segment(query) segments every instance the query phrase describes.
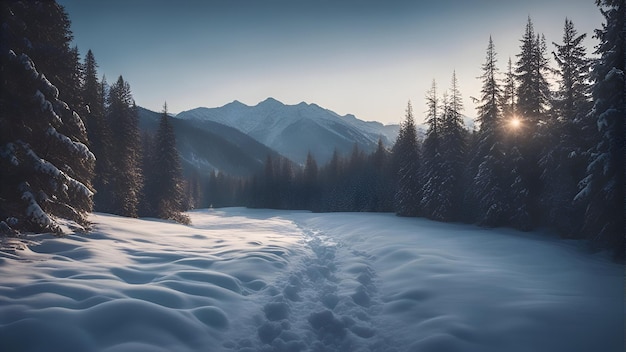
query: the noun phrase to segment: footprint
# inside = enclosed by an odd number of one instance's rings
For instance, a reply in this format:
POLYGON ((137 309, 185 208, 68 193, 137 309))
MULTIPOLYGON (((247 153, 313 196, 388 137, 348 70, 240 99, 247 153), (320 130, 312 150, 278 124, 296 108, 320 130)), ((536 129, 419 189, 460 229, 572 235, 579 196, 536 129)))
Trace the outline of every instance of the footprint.
POLYGON ((269 302, 264 307, 264 312, 267 319, 271 321, 276 321, 286 319, 288 318, 290 311, 288 304, 281 302, 269 302))

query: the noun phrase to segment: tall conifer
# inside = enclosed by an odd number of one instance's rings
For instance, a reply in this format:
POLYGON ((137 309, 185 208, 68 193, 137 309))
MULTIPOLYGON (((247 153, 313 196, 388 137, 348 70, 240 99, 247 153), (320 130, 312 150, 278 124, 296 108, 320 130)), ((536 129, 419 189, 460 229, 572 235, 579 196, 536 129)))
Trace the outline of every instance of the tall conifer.
POLYGON ((594 83, 592 94, 594 104, 589 116, 597 124, 598 140, 591 148, 589 153, 590 157, 586 176, 581 183, 582 188, 576 198, 586 205, 585 220, 583 230, 596 246, 610 247, 618 257, 624 257, 624 237, 625 229, 624 212, 626 201, 624 193, 625 134, 626 108, 625 86, 626 12, 626 4, 624 0, 597 0, 606 22, 601 29, 596 30, 595 37, 601 40, 596 52, 600 57, 593 67, 592 76, 594 83))
POLYGON ((507 201, 503 196, 504 186, 503 176, 505 171, 503 163, 504 152, 501 140, 503 132, 501 126, 502 117, 501 104, 504 96, 497 79, 497 62, 495 49, 491 36, 487 48, 486 60, 482 67, 483 74, 480 78, 482 82, 481 97, 478 107, 478 120, 480 128, 477 135, 478 140, 475 152, 470 163, 471 181, 467 191, 471 202, 475 219, 479 224, 487 226, 496 226, 503 225, 508 210, 507 201))
POLYGON ((394 146, 393 151, 394 157, 397 158, 397 173, 398 177, 397 186, 395 193, 395 207, 397 215, 406 216, 417 216, 419 212, 420 195, 419 176, 420 162, 418 142, 411 103, 409 101, 406 111, 405 119, 401 124, 398 138, 394 146))
POLYGON ((182 171, 179 154, 176 145, 176 138, 173 127, 170 121, 171 117, 167 114, 167 106, 165 103, 156 136, 155 143, 156 150, 154 151, 155 161, 158 168, 159 172, 151 176, 156 178, 156 188, 157 192, 156 203, 157 215, 161 218, 174 220, 185 223, 189 222, 189 218, 180 213, 185 210, 183 206, 183 201, 184 195, 182 171))
POLYGON ((140 165, 141 159, 141 148, 136 107, 132 97, 129 84, 120 76, 116 82, 109 88, 107 119, 110 124, 113 137, 113 145, 111 145, 111 154, 114 165, 114 175, 112 179, 112 207, 111 211, 115 214, 132 217, 137 217, 139 197, 143 184, 143 178, 140 165))
POLYGON ((557 65, 556 69, 558 88, 552 101, 551 118, 544 128, 547 141, 540 162, 542 173, 543 188, 541 198, 541 206, 547 223, 569 237, 577 236, 582 224, 584 210, 582 206, 573 203, 573 199, 578 190, 577 184, 584 176, 586 165, 586 150, 591 146, 587 130, 581 124, 590 110, 590 90, 589 77, 590 61, 587 57, 582 42, 586 35, 578 35, 571 21, 566 17, 562 44, 554 43, 556 50, 553 54, 557 65))
MULTIPOLYGON (((69 219, 79 226, 87 226, 86 214, 92 207, 91 181, 94 157, 86 145, 87 139, 85 128, 76 110, 61 99, 62 93, 47 77, 51 77, 56 83, 70 91, 74 90, 72 72, 64 68, 75 68, 75 62, 71 60, 69 22, 63 8, 54 2, 1 2, 0 11, 4 22, 0 29, 0 77, 2 77, 0 91, 0 176, 0 232, 12 232, 16 230, 65 232, 65 228, 59 218, 69 219), (50 55, 66 61, 58 63, 50 62, 50 58, 42 54, 42 48, 47 48, 50 55), (37 66, 33 57, 42 65, 37 66)), ((66 98, 70 100, 75 97, 70 94, 66 98)))

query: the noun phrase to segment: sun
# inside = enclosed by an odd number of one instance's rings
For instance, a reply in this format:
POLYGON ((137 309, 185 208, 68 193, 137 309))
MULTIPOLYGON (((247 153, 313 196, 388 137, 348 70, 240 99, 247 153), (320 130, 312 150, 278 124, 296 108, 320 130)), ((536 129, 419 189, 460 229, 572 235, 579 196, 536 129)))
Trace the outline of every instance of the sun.
POLYGON ((520 119, 516 117, 513 117, 509 122, 509 126, 513 129, 518 129, 521 127, 521 123, 522 124, 520 119))

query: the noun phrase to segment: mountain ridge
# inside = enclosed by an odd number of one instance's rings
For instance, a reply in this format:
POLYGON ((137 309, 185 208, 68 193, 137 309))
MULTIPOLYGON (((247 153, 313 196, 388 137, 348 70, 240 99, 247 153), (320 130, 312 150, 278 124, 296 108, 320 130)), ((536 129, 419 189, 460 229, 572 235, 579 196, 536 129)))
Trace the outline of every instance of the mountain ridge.
MULTIPOLYGON (((249 176, 262 170, 265 161, 268 156, 275 158, 281 157, 279 154, 245 134, 231 127, 216 123, 208 122, 200 124, 170 116, 176 137, 177 148, 179 152, 184 172, 188 175, 195 172, 206 175, 213 171, 223 172, 235 176, 249 176)), ((142 107, 138 107, 139 127, 142 132, 155 133, 158 127, 161 114, 142 107)))
POLYGON ((367 153, 374 150, 380 137, 388 148, 394 143, 399 129, 399 125, 387 125, 374 121, 364 121, 351 114, 342 116, 317 104, 302 102, 292 105, 287 105, 271 97, 251 106, 236 100, 222 106, 213 108, 201 107, 181 112, 175 116, 184 120, 211 121, 235 128, 298 163, 303 163, 309 151, 314 155, 320 164, 329 161, 335 149, 342 154, 350 153, 355 144, 367 153))

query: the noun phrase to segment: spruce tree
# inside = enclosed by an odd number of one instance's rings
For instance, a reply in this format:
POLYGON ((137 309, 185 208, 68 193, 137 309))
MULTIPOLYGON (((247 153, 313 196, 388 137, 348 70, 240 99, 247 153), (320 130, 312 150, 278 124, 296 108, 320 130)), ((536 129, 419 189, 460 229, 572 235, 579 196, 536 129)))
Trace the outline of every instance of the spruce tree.
POLYGON ((626 4, 624 0, 603 0, 597 2, 606 21, 602 28, 596 31, 595 36, 600 42, 595 51, 599 58, 593 66, 592 77, 594 84, 592 89, 593 107, 588 117, 596 122, 598 137, 597 142, 591 147, 589 153, 590 157, 586 176, 581 183, 582 188, 576 197, 577 201, 584 202, 586 209, 583 231, 596 247, 610 247, 618 257, 624 258, 624 234, 626 229, 624 219, 624 192, 625 118, 626 114, 625 79, 626 4))
POLYGON ((516 104, 517 106, 516 93, 517 90, 516 85, 516 78, 515 74, 513 70, 512 61, 510 56, 507 63, 507 71, 505 72, 505 76, 502 83, 502 99, 500 103, 502 112, 503 119, 510 119, 516 116, 516 104))
POLYGON ((545 148, 546 139, 545 126, 549 117, 548 113, 550 90, 545 76, 549 69, 544 36, 535 33, 531 19, 529 17, 522 40, 516 68, 517 78, 517 102, 515 118, 521 121, 521 125, 509 129, 509 134, 507 150, 508 160, 512 164, 507 168, 512 172, 509 176, 511 207, 511 221, 525 230, 529 230, 538 225, 540 218, 539 202, 541 186, 539 162, 541 150, 545 148), (520 214, 514 213, 520 210, 520 214))
MULTIPOLYGON (((0 232, 29 231, 50 231, 59 233, 67 230, 60 218, 66 219, 83 228, 88 225, 86 214, 92 207, 91 181, 94 157, 86 145, 87 140, 85 128, 79 115, 61 97, 60 90, 46 77, 53 77, 58 84, 72 82, 69 72, 58 67, 73 67, 75 62, 51 63, 49 57, 39 55, 45 46, 52 53, 68 54, 71 35, 68 18, 61 6, 53 2, 1 2, 0 13, 5 21, 0 29, 0 74, 2 85, 0 89, 0 171, 0 232), (42 66, 37 66, 30 56, 37 57, 42 66)), ((70 55, 58 57, 69 60, 70 55)))
POLYGON ((167 106, 165 103, 154 143, 153 159, 155 170, 160 170, 149 176, 155 178, 155 202, 153 205, 159 218, 169 219, 184 223, 188 223, 190 219, 181 213, 184 211, 183 202, 184 195, 182 171, 179 154, 176 145, 176 137, 167 112, 167 106))
POLYGON ((398 176, 397 184, 394 198, 396 213, 401 216, 417 216, 419 212, 420 194, 419 175, 420 165, 419 148, 413 114, 411 103, 409 101, 406 112, 405 119, 401 124, 398 138, 394 146, 393 151, 394 156, 397 160, 396 165, 397 167, 396 172, 398 176))
POLYGON ((586 151, 590 146, 590 141, 585 128, 581 128, 580 124, 590 110, 590 86, 589 79, 590 61, 586 56, 585 48, 582 44, 586 34, 578 35, 571 20, 565 18, 563 44, 554 43, 556 50, 553 54, 557 65, 556 69, 558 88, 552 101, 551 118, 544 128, 547 141, 540 162, 542 170, 543 191, 541 198, 541 204, 546 222, 568 237, 577 236, 582 223, 584 208, 572 201, 578 190, 577 184, 584 176, 586 165, 586 151))
POLYGON ((94 208, 96 211, 111 212, 111 182, 113 171, 113 166, 110 155, 110 149, 112 145, 112 137, 110 127, 106 119, 105 112, 105 105, 106 83, 105 78, 100 82, 97 77, 97 64, 94 55, 90 49, 85 57, 84 70, 84 78, 82 86, 82 96, 85 106, 84 116, 90 143, 90 149, 96 157, 94 172, 93 186, 96 191, 94 198, 94 208))
POLYGON ((482 81, 481 98, 477 109, 480 128, 477 134, 477 146, 470 162, 470 168, 471 180, 468 189, 468 198, 474 211, 475 220, 482 226, 496 226, 503 225, 508 211, 507 201, 503 196, 504 192, 504 152, 501 139, 502 103, 504 95, 497 79, 498 69, 495 49, 491 36, 487 48, 487 53, 485 62, 482 66, 483 73, 480 78, 482 81))
POLYGON ((549 105, 549 101, 550 93, 546 75, 549 70, 548 65, 548 60, 546 56, 546 50, 545 38, 541 35, 535 34, 533 24, 529 17, 524 35, 521 41, 521 52, 517 55, 518 59, 515 71, 517 75, 517 112, 522 119, 527 130, 527 135, 532 136, 541 122, 545 122, 546 118, 545 114, 549 105))
POLYGON ((449 101, 442 117, 441 134, 441 139, 446 148, 442 150, 442 192, 439 193, 438 208, 439 217, 446 221, 459 220, 462 205, 463 193, 463 178, 465 163, 467 132, 464 127, 462 112, 463 108, 462 99, 455 72, 453 72, 449 96, 449 101))
MULTIPOLYGON (((442 140, 442 116, 445 111, 439 105, 436 82, 433 80, 431 87, 426 96, 427 104, 427 113, 426 122, 428 128, 422 148, 422 167, 420 171, 421 195, 420 203, 421 213, 426 217, 437 220, 444 220, 444 215, 439 210, 439 197, 442 191, 443 179, 443 169, 442 140)), ((446 96, 444 105, 447 107, 448 104, 446 96)))
POLYGON ((137 217, 140 192, 143 185, 143 177, 140 166, 141 160, 141 142, 138 125, 138 117, 135 104, 132 97, 129 84, 120 76, 116 82, 109 88, 107 118, 110 124, 114 142, 111 146, 111 157, 113 161, 114 176, 111 181, 112 197, 111 213, 131 217, 137 217))

